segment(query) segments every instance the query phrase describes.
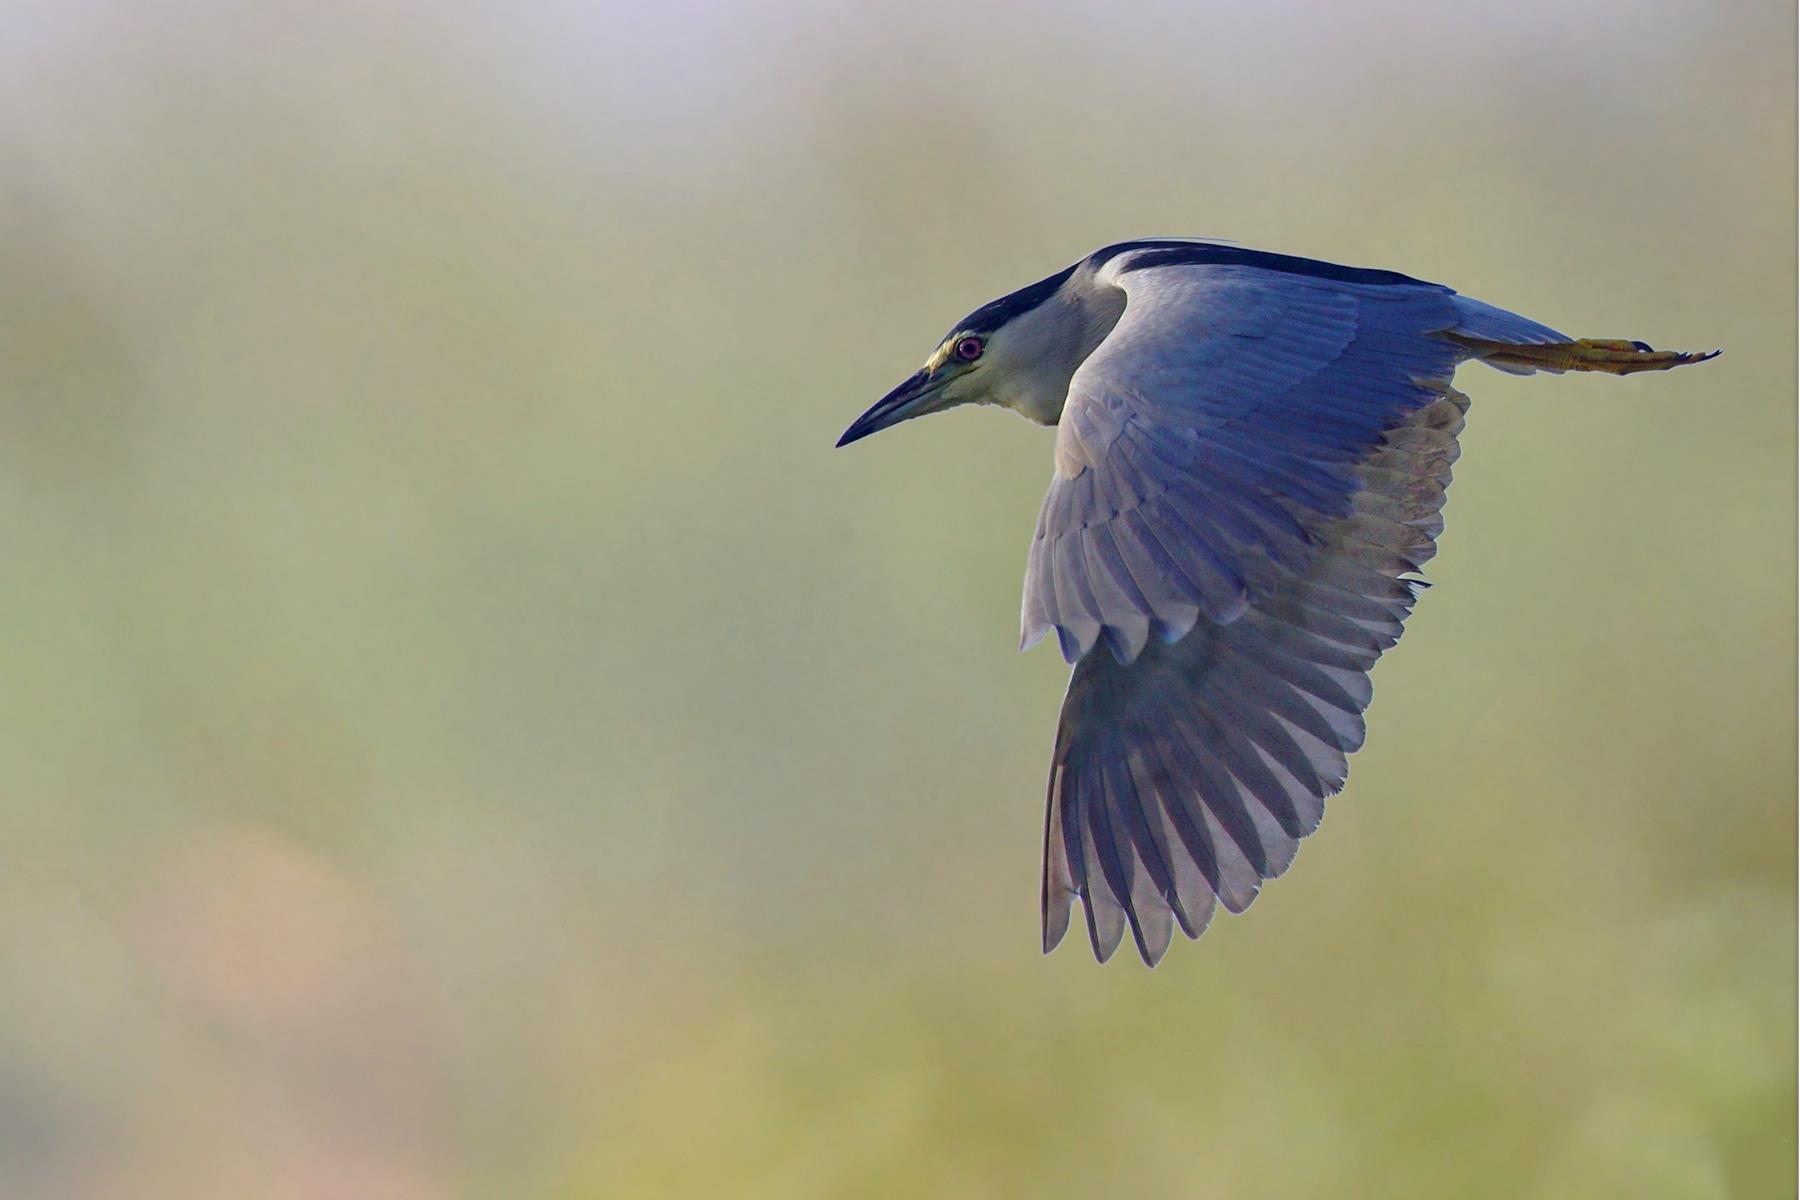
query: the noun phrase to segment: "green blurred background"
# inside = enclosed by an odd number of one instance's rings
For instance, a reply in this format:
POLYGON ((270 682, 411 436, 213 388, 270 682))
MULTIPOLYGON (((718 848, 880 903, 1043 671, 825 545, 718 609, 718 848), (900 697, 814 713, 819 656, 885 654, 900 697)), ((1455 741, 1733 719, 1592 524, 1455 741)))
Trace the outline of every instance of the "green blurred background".
POLYGON ((17 1, 0 8, 0 552, 0 863, 0 1193, 44 1197, 1756 1197, 1792 1194, 1795 1153, 1795 21, 1789 3, 1008 5, 620 0, 586 4, 17 1), (1051 650, 1015 654, 1018 588, 1052 439, 1005 413, 964 410, 834 453, 833 438, 966 311, 1111 240, 1192 233, 1436 278, 1575 333, 1728 351, 1718 363, 1670 375, 1518 379, 1466 368, 1475 403, 1432 590, 1377 678, 1368 749, 1291 875, 1158 969, 1036 952, 1040 795, 1065 669, 1051 650))

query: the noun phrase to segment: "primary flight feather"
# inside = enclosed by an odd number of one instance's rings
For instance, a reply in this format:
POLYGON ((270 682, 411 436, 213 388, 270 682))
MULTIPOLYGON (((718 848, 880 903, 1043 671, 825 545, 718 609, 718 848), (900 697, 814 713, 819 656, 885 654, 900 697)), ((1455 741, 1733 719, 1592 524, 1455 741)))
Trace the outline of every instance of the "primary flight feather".
POLYGON ((1079 898, 1095 957, 1108 960, 1129 928, 1143 961, 1155 966, 1179 929, 1197 938, 1219 905, 1238 913, 1287 865, 1347 776, 1347 756, 1362 745, 1371 666, 1399 637, 1434 547, 1468 399, 1451 385, 1457 365, 1472 358, 1509 372, 1663 370, 1717 355, 1656 351, 1639 342, 1569 338, 1543 325, 1410 277, 1199 241, 1147 239, 1108 246, 1050 277, 978 309, 956 325, 920 370, 852 423, 840 446, 910 418, 968 403, 999 404, 1057 429, 1054 472, 1028 555, 1022 611, 1022 645, 1053 635, 1074 670, 1056 731, 1044 838, 1042 913, 1045 952, 1062 940, 1079 898))

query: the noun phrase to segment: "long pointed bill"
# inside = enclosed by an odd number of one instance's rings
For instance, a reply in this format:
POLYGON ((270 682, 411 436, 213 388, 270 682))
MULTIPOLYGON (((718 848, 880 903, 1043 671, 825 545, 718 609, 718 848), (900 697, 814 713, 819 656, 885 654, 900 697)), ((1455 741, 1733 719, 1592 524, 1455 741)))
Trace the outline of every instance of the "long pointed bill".
POLYGON ((908 419, 934 411, 932 402, 937 398, 938 387, 926 370, 921 369, 863 413, 841 436, 836 445, 842 447, 908 419))

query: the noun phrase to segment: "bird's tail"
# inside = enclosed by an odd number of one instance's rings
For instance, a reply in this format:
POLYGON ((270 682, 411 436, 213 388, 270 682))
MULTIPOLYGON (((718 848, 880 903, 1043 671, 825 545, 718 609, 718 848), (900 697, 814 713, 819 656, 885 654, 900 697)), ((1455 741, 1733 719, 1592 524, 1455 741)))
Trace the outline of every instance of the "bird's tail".
POLYGON ((1668 369, 1709 360, 1718 356, 1722 351, 1694 352, 1657 350, 1640 341, 1609 339, 1588 339, 1522 344, 1490 340, 1451 330, 1446 336, 1486 364, 1511 373, 1593 371, 1622 375, 1643 371, 1668 369))

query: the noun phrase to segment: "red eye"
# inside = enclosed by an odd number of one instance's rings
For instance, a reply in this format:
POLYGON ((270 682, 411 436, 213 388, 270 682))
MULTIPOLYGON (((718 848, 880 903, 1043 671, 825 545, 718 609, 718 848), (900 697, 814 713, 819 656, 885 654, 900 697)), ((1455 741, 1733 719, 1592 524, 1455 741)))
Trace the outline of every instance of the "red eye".
POLYGON ((973 336, 961 338, 956 344, 953 353, 961 361, 972 362, 980 358, 984 349, 984 343, 981 338, 973 336))

